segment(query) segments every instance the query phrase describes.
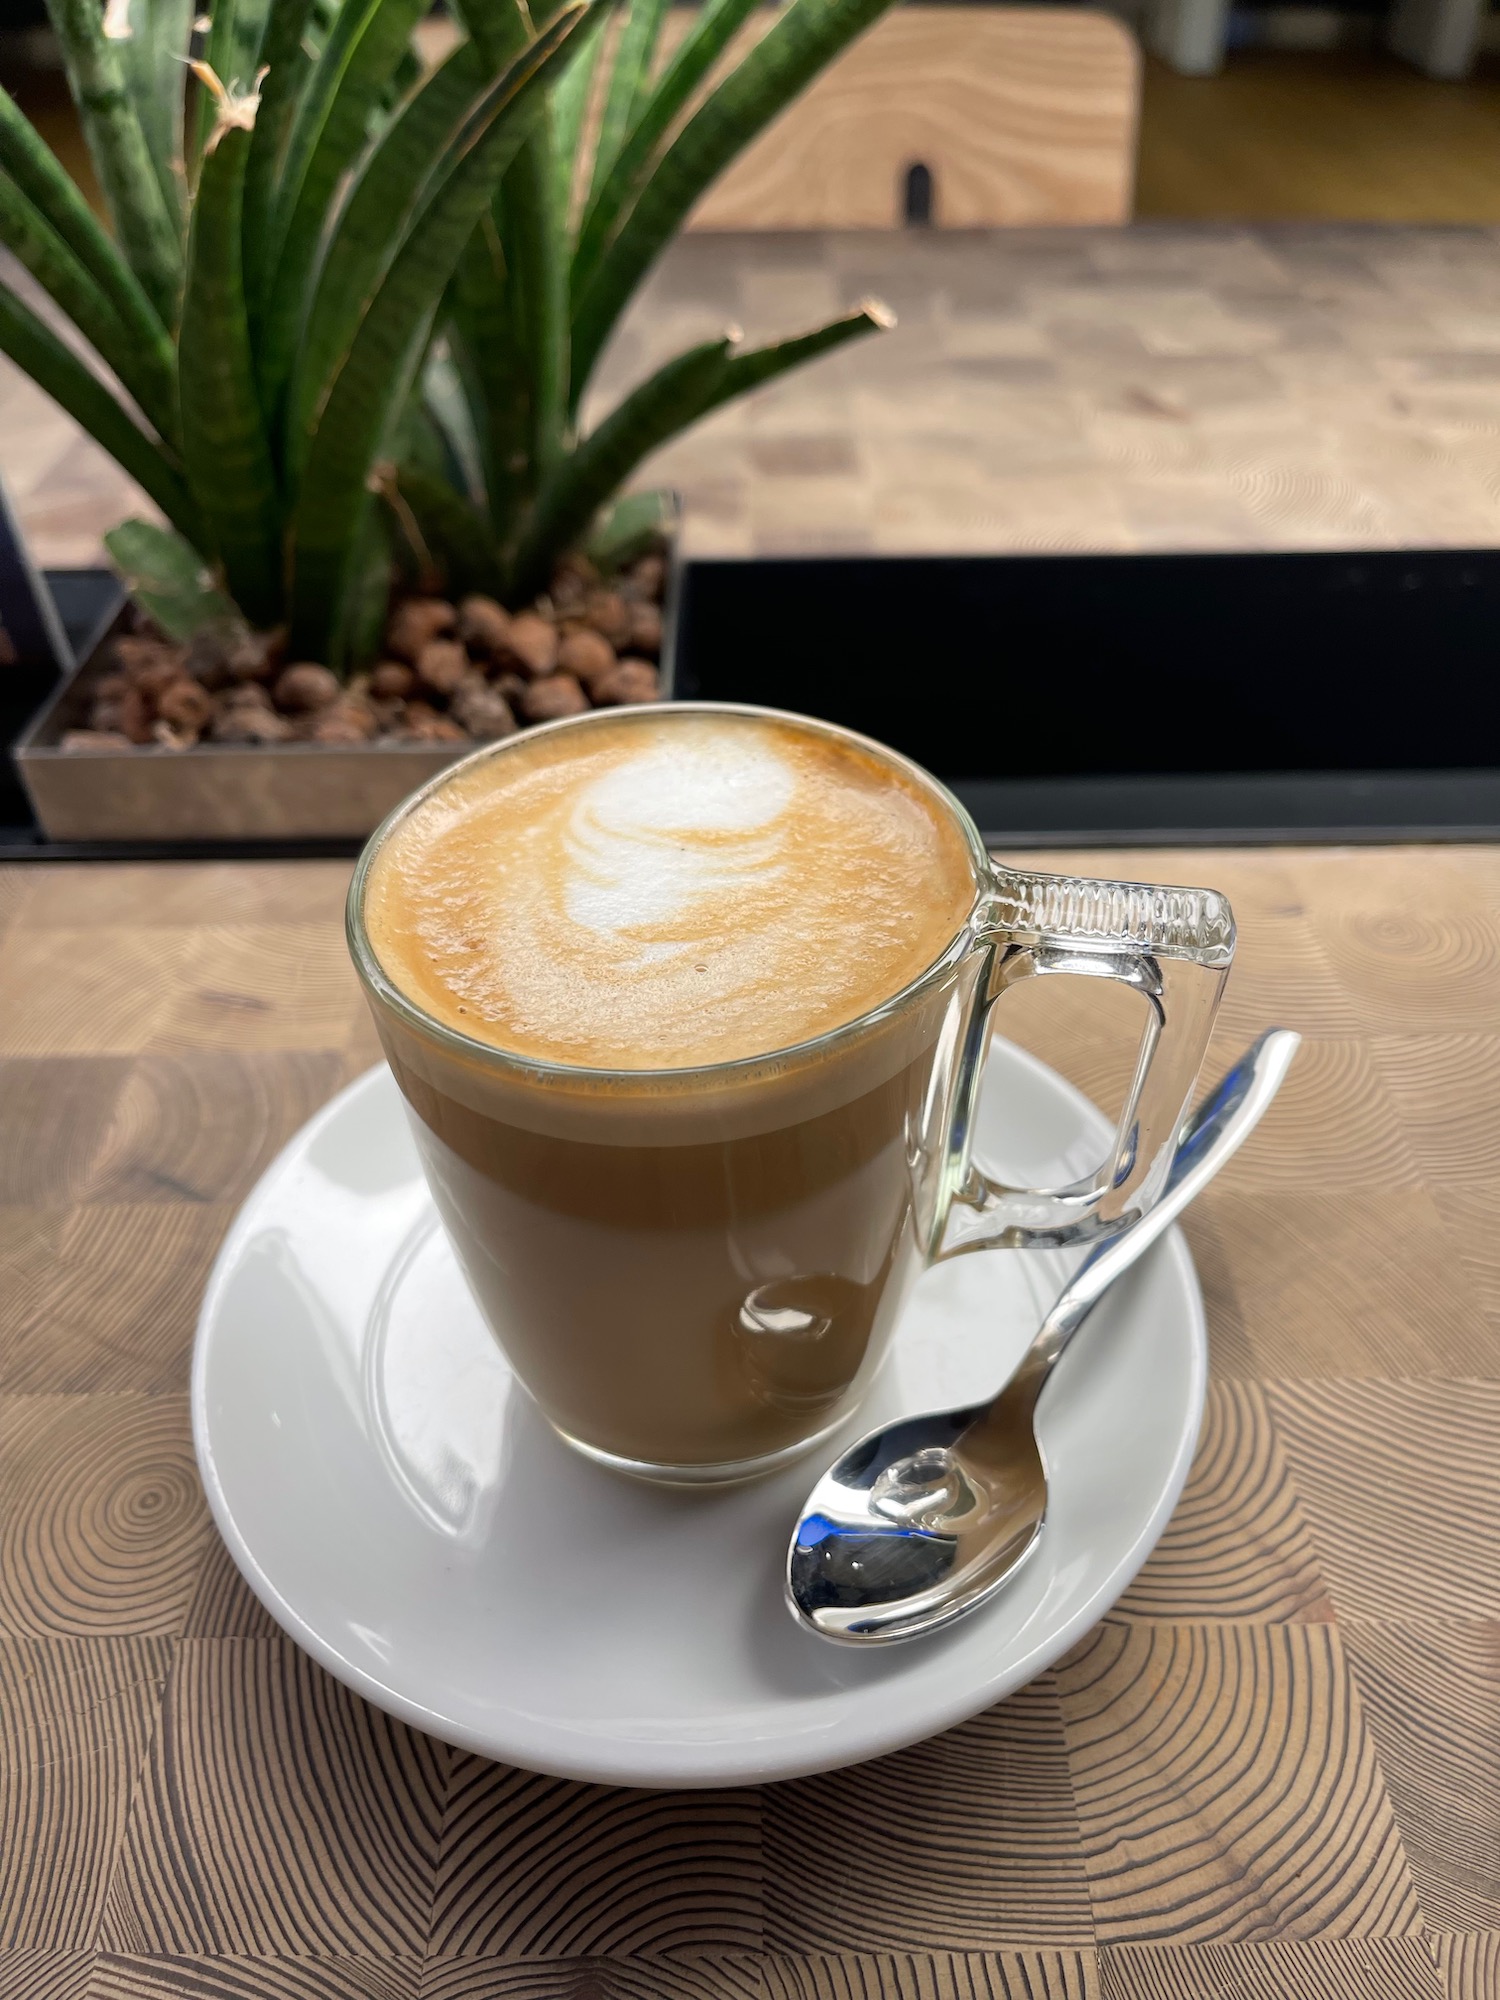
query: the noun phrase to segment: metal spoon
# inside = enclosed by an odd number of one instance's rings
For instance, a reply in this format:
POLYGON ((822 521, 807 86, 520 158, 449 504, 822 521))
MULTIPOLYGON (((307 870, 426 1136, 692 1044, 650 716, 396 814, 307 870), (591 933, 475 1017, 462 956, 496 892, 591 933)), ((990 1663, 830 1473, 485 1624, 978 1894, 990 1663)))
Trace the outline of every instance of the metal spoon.
POLYGON ((793 1534, 787 1557, 786 1592, 793 1615, 825 1638, 877 1644, 916 1637, 948 1625, 986 1601, 1011 1578, 1039 1544, 1047 1510, 1047 1471, 1034 1426, 1038 1399, 1071 1338, 1107 1290, 1164 1232, 1239 1148, 1271 1104, 1300 1042, 1296 1032, 1274 1028, 1260 1037, 1184 1124, 1163 1192, 1154 1207, 1094 1249, 1054 1303, 1012 1378, 991 1402, 903 1419, 869 1434, 845 1452, 813 1489, 793 1534))

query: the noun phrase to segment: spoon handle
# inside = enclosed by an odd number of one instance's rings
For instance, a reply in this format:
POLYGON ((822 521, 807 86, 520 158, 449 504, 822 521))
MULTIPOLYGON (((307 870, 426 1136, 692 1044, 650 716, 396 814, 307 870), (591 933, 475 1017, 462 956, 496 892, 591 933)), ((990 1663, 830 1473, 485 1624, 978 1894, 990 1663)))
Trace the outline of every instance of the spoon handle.
POLYGON ((1013 1379, 1029 1378, 1037 1393, 1081 1323, 1110 1286, 1154 1244, 1249 1137, 1278 1091, 1302 1038, 1294 1031, 1278 1027, 1263 1033, 1197 1108, 1181 1129, 1164 1191, 1150 1211, 1093 1249, 1053 1304, 1013 1379))

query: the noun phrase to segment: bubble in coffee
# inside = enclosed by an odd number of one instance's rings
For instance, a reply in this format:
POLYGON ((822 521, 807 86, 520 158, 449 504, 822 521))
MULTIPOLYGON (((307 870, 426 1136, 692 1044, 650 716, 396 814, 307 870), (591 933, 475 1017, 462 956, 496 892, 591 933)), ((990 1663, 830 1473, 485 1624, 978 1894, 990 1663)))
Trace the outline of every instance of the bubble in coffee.
POLYGON ((964 924, 974 895, 974 864, 955 820, 903 767, 854 741, 752 715, 667 709, 623 715, 524 739, 459 771, 402 821, 376 857, 364 912, 371 947, 395 985, 438 1022, 525 1058, 598 1068, 677 1068, 761 1055, 808 1040, 858 1017, 902 989, 938 958, 964 924))

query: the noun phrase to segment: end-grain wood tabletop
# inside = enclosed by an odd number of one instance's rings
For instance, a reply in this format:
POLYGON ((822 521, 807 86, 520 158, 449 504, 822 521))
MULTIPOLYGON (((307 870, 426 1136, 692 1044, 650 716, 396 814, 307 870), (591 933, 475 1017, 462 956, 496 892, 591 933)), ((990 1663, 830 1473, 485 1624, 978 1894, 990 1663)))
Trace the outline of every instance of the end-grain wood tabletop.
MULTIPOLYGON (((0 873, 0 1994, 7 2000, 152 2000, 176 1994, 306 2000, 950 2000, 1496 2000, 1500 1993, 1500 850, 1458 848, 1047 856, 1040 863, 1215 884, 1235 901, 1242 941, 1214 1057, 1278 1020, 1308 1037, 1280 1103, 1187 1223, 1208 1301, 1214 1367, 1202 1444, 1186 1495, 1156 1554, 1110 1617, 1024 1692, 942 1737, 877 1763, 760 1790, 652 1794, 565 1784, 456 1752, 367 1707, 281 1636, 239 1580, 211 1527, 193 1468, 186 1391, 194 1319, 207 1268, 239 1200, 296 1125, 377 1054, 340 936, 341 865, 30 866, 0 873)), ((1052 982, 1007 1004, 1005 1026, 1106 1102, 1119 1091, 1130 1023, 1092 1011, 1130 996, 1052 982)))

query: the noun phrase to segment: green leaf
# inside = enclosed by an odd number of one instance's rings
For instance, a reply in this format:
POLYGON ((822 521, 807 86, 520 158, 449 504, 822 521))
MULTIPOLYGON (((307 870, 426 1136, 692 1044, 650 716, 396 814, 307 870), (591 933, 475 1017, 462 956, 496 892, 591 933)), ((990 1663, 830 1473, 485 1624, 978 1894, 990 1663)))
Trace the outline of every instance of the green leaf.
POLYGON ((656 547, 671 534, 677 519, 677 506, 674 494, 662 488, 624 494, 601 516, 584 544, 584 552, 606 575, 616 571, 656 547))
MULTIPOLYGON (((18 178, 0 178, 0 240, 14 253, 124 385, 162 436, 176 441, 176 360, 171 343, 141 289, 107 237, 100 249, 100 259, 113 281, 107 289, 40 205, 27 197, 18 178)), ((54 194, 44 176, 28 179, 46 201, 54 194)), ((4 116, 0 116, 0 153, 4 148, 4 116)), ((69 221, 66 204, 55 204, 69 221)))
POLYGON ((462 499, 445 479, 415 464, 402 463, 383 492, 398 529, 411 543, 420 564, 427 557, 440 572, 434 582, 454 597, 476 592, 495 594, 502 582, 495 549, 485 516, 462 499))
POLYGON ((429 179, 457 133, 485 80, 480 59, 470 44, 455 49, 405 105, 367 159, 342 208, 321 265, 295 367, 289 404, 285 451, 289 480, 295 487, 318 412, 370 300, 398 252, 412 221, 429 198, 429 179))
POLYGON ((460 371, 449 352, 434 349, 428 356, 423 370, 422 393, 425 409, 439 437, 454 488, 476 508, 486 508, 487 499, 483 452, 460 371))
POLYGON ((542 487, 514 560, 508 594, 518 602, 544 586, 556 557, 580 540, 598 510, 644 458, 713 403, 736 337, 729 334, 691 349, 669 361, 635 389, 576 448, 542 487))
POLYGON ((527 43, 547 8, 540 8, 534 16, 524 0, 454 0, 454 11, 476 47, 491 76, 498 74, 527 43))
POLYGON ((264 295, 273 255, 272 222, 276 193, 292 123, 315 58, 304 44, 310 12, 310 0, 272 0, 262 41, 261 60, 267 71, 262 84, 245 184, 243 212, 243 244, 246 292, 254 336, 258 343, 264 295))
POLYGON ((508 282, 508 296, 526 391, 529 423, 526 447, 528 495, 563 454, 565 445, 569 372, 569 264, 562 220, 556 209, 549 107, 545 103, 502 183, 498 211, 508 282))
POLYGON ((497 184, 543 102, 542 91, 560 65, 568 41, 584 11, 581 5, 566 10, 483 92, 430 184, 430 196, 366 310, 322 410, 297 499, 294 521, 293 646, 312 657, 340 657, 347 643, 351 548, 367 499, 367 481, 384 439, 410 391, 444 289, 497 184))
POLYGON ((870 300, 850 314, 808 334, 748 351, 735 351, 736 334, 692 350, 668 363, 638 387, 594 430, 543 489, 515 564, 511 593, 522 596, 541 586, 556 559, 581 537, 598 510, 650 453, 721 404, 850 340, 893 325, 892 314, 870 300))
POLYGON ((0 238, 41 285, 120 380, 151 421, 170 436, 175 434, 175 371, 170 344, 158 326, 154 344, 140 346, 94 278, 43 216, 9 179, 0 179, 0 238))
POLYGON ((185 62, 189 52, 193 18, 193 0, 130 0, 128 16, 129 36, 118 45, 128 89, 146 141, 169 216, 180 231, 185 213, 184 122, 187 82, 185 62))
POLYGON ((728 359, 722 382, 705 407, 686 418, 689 423, 698 421, 702 415, 782 374, 848 342, 878 331, 888 331, 896 325, 895 316, 880 301, 864 300, 853 312, 808 333, 734 354, 728 359))
POLYGON ((238 623, 239 614, 231 600, 214 587, 210 571, 201 554, 181 536, 168 528, 140 519, 128 519, 104 535, 104 543, 132 600, 152 617, 170 639, 186 641, 203 628, 238 623))
POLYGON ((186 487, 159 444, 136 425, 109 388, 26 306, 0 286, 0 351, 4 352, 105 450, 141 487, 166 516, 191 540, 199 531, 198 513, 186 487))
POLYGON ((424 0, 346 0, 301 95, 287 144, 279 194, 271 221, 267 279, 257 337, 257 365, 263 403, 269 413, 280 409, 298 344, 308 297, 308 282, 339 183, 366 143, 370 116, 424 9, 424 0))
POLYGON ((389 614, 394 560, 389 520, 385 512, 371 500, 365 505, 355 534, 351 562, 351 578, 346 609, 346 665, 363 664, 377 657, 389 614))
POLYGON ((613 0, 597 0, 575 40, 576 54, 556 83, 552 95, 552 126, 554 201, 563 228, 572 231, 579 152, 605 26, 613 9, 613 0))
POLYGON ((64 56, 70 85, 92 159, 126 258, 166 326, 175 326, 182 275, 181 237, 166 202, 138 116, 127 92, 117 45, 105 38, 99 0, 47 0, 49 16, 64 56))
POLYGON ((165 340, 165 329, 136 277, 66 171, 7 93, 0 89, 0 166, 38 209, 114 303, 126 323, 142 331, 142 338, 165 340))
POLYGON ((615 50, 592 168, 592 195, 596 195, 608 180, 626 136, 650 92, 650 73, 663 19, 670 0, 631 0, 615 50))
POLYGON ((448 345, 472 415, 483 462, 485 487, 494 534, 503 543, 513 535, 516 512, 526 488, 528 438, 530 427, 529 388, 523 373, 516 316, 511 307, 504 252, 493 215, 485 215, 466 246, 445 299, 448 345))
POLYGON ((244 178, 251 145, 250 130, 224 121, 211 141, 202 166, 194 208, 179 351, 183 443, 188 477, 232 594, 252 623, 269 626, 282 612, 281 505, 257 392, 245 307, 240 249, 244 178))
POLYGON ((763 39, 715 89, 672 142, 574 303, 572 398, 575 408, 604 344, 639 282, 716 175, 799 94, 806 84, 889 6, 892 0, 794 0, 763 39))
POLYGON ((608 176, 601 183, 597 176, 580 230, 573 271, 574 297, 581 295, 624 214, 635 201, 665 138, 696 91, 761 0, 708 0, 638 112, 608 176))

